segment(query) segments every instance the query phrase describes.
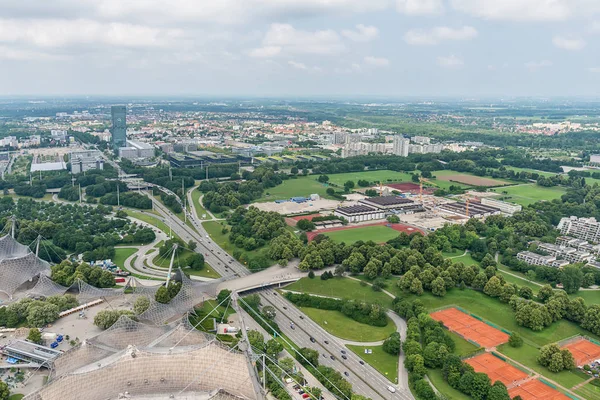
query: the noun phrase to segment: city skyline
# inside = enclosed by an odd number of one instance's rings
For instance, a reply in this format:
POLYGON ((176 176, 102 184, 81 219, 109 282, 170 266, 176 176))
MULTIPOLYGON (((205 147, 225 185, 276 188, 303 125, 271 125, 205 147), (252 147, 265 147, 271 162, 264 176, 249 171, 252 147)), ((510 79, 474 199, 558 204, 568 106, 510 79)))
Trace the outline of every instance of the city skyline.
POLYGON ((53 4, 3 4, 0 22, 0 73, 0 96, 29 95, 164 95, 232 97, 320 97, 543 96, 594 96, 600 80, 600 63, 593 51, 600 34, 600 6, 591 0, 566 1, 526 0, 516 1, 426 0, 380 0, 368 2, 353 0, 317 1, 228 0, 217 4, 180 0, 168 7, 159 2, 125 3, 110 0, 77 2, 66 0, 53 4))

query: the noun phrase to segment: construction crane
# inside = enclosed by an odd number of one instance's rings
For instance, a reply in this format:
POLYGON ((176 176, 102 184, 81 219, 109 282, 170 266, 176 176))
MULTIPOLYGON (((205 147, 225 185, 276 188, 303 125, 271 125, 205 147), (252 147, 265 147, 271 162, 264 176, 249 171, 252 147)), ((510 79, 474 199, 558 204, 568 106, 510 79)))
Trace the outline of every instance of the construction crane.
POLYGON ((423 203, 422 195, 423 193, 423 182, 427 182, 429 181, 421 176, 419 178, 420 185, 418 186, 420 187, 419 194, 419 199, 420 203, 423 203))

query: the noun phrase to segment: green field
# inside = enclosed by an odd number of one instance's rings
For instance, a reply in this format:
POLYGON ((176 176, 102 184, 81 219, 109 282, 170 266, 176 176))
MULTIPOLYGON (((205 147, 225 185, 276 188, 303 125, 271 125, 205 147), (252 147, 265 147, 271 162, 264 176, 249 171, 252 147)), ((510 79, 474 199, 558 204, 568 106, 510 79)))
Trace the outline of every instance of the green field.
POLYGON ((243 256, 247 259, 251 259, 258 256, 262 256, 268 259, 272 266, 275 262, 268 257, 268 247, 266 246, 252 251, 248 251, 237 247, 229 241, 229 233, 225 234, 222 233, 223 227, 232 228, 227 225, 222 225, 222 222, 218 221, 209 221, 203 223, 203 226, 213 241, 214 241, 224 250, 233 257, 233 252, 236 250, 240 251, 243 256))
POLYGON ((22 394, 13 394, 8 397, 8 400, 20 400, 25 396, 22 394))
POLYGON ((115 255, 113 259, 112 260, 114 264, 118 267, 122 269, 124 268, 126 259, 133 254, 139 249, 135 248, 115 248, 115 255))
POLYGON ((559 199, 567 191, 561 187, 542 187, 532 183, 533 184, 524 184, 513 186, 491 189, 490 190, 501 195, 500 199, 504 199, 506 201, 516 203, 525 206, 540 201, 550 201, 554 199, 559 199))
MULTIPOLYGON (((411 182, 411 173, 398 172, 389 170, 373 170, 375 171, 370 171, 346 173, 328 175, 329 178, 329 182, 339 186, 343 186, 345 182, 350 180, 354 182, 356 187, 358 187, 357 182, 359 180, 366 180, 371 183, 376 184, 380 182, 384 185, 387 183, 411 182)), ((316 175, 313 179, 317 179, 316 175)))
MULTIPOLYGON (((527 341, 538 346, 556 342, 569 337, 583 333, 582 329, 575 324, 564 319, 554 323, 550 326, 539 332, 535 332, 527 328, 517 325, 513 311, 509 305, 498 300, 491 298, 480 292, 473 290, 466 290, 462 291, 453 289, 443 298, 436 297, 427 292, 419 298, 428 309, 432 310, 447 306, 456 305, 461 307, 477 315, 510 331, 516 331, 527 341)), ((597 337, 586 331, 589 336, 596 338, 597 337)), ((405 296, 408 298, 416 298, 416 296, 405 296)))
MULTIPOLYGON (((507 179, 499 179, 493 178, 489 176, 478 176, 470 173, 464 172, 460 172, 449 170, 439 170, 431 173, 437 178, 442 177, 454 176, 458 177, 460 176, 481 178, 495 182, 493 186, 497 186, 510 185, 515 183, 507 179)), ((460 182, 450 182, 439 179, 431 179, 431 181, 441 187, 453 185, 466 186, 476 186, 460 182)))
POLYGON ((287 290, 325 296, 346 299, 351 299, 360 300, 371 303, 376 302, 382 304, 387 308, 391 308, 393 299, 382 292, 374 292, 370 286, 363 286, 357 281, 347 278, 336 278, 324 281, 318 278, 311 279, 309 278, 303 278, 298 281, 284 288, 287 290))
POLYGON ((507 170, 512 170, 516 172, 520 172, 524 171, 525 172, 536 173, 541 176, 547 177, 551 177, 557 175, 557 173, 548 172, 526 168, 522 168, 509 166, 505 166, 507 170))
POLYGON ((216 307, 218 303, 213 300, 208 300, 203 303, 201 307, 195 308, 196 315, 190 314, 189 322, 199 330, 210 331, 213 329, 213 318, 217 318, 218 321, 223 316, 225 320, 236 311, 226 303, 224 305, 216 307))
POLYGON ((371 240, 377 243, 384 243, 399 236, 400 232, 384 225, 379 225, 375 226, 367 226, 350 229, 327 232, 323 233, 334 241, 339 243, 343 242, 349 245, 357 241, 362 240, 364 241, 371 240))
POLYGON ((521 348, 514 348, 507 344, 500 345, 497 351, 535 371, 567 388, 570 388, 584 381, 584 377, 577 373, 569 371, 562 371, 558 373, 551 372, 546 368, 537 363, 537 358, 539 354, 539 349, 525 342, 521 348))
POLYGON ((382 346, 366 346, 346 345, 346 347, 356 354, 359 357, 378 371, 392 382, 397 383, 398 371, 398 364, 399 358, 383 351, 382 346), (365 349, 373 350, 371 354, 365 354, 365 349))
POLYGON ((198 218, 202 220, 211 220, 212 218, 210 214, 208 213, 200 202, 200 198, 202 194, 201 192, 197 190, 193 190, 191 194, 192 200, 193 201, 196 212, 198 218), (203 215, 207 215, 204 219, 203 215))
POLYGON ((575 389, 575 393, 581 396, 586 399, 591 400, 600 400, 600 387, 590 384, 592 383, 587 383, 587 384, 576 390, 575 389))
POLYGON ((442 373, 440 369, 428 369, 427 374, 433 385, 439 392, 445 395, 448 400, 472 400, 471 397, 451 387, 443 378, 442 373))
POLYGON ((266 189, 262 197, 254 201, 257 202, 266 202, 278 200, 287 200, 293 197, 307 197, 315 193, 324 198, 332 199, 326 192, 327 185, 322 184, 317 181, 318 176, 304 176, 293 179, 289 179, 282 182, 282 184, 266 189))
MULTIPOLYGON (((168 237, 170 231, 168 225, 161 221, 158 217, 153 214, 149 212, 144 212, 136 211, 129 209, 125 209, 126 213, 133 218, 135 218, 147 223, 157 228, 167 234, 168 237)), ((176 238, 177 236, 175 233, 171 232, 176 238)))
MULTIPOLYGON (((217 279, 222 276, 214 270, 206 261, 204 268, 200 270, 194 270, 188 267, 187 258, 194 253, 188 250, 184 250, 174 258, 173 265, 174 269, 181 267, 184 272, 189 275, 198 276, 208 278, 217 279)), ((152 261, 155 266, 165 269, 168 269, 170 264, 171 253, 168 253, 167 256, 161 256, 157 254, 152 261)))
POLYGON ((454 258, 452 258, 452 262, 456 263, 461 262, 465 265, 467 266, 474 265, 479 265, 479 262, 478 262, 472 258, 472 256, 468 253, 454 258))
POLYGON ((392 333, 396 331, 396 326, 388 317, 388 324, 384 327, 373 326, 357 322, 348 317, 339 311, 325 310, 307 307, 299 307, 305 314, 329 333, 332 335, 342 339, 360 342, 374 342, 384 340, 392 333))
POLYGON ((455 349, 453 353, 461 357, 470 355, 480 348, 479 347, 469 342, 455 333, 450 331, 448 333, 456 345, 455 349))

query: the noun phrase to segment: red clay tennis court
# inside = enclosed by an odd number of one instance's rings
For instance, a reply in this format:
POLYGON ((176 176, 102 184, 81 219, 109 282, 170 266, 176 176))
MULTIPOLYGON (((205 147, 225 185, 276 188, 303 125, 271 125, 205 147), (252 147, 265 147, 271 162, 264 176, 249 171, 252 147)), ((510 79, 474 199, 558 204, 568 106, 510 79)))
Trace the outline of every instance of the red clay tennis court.
POLYGON ((463 337, 476 343, 483 347, 488 348, 497 346, 508 341, 509 335, 499 330, 494 328, 479 320, 455 308, 450 308, 438 311, 431 314, 432 318, 442 322, 448 329, 457 333, 463 337))
POLYGON ((500 381, 508 387, 510 387, 514 385, 516 381, 522 380, 528 377, 528 374, 489 353, 483 353, 483 354, 470 358, 464 361, 473 367, 476 372, 481 372, 487 374, 492 382, 500 381))
POLYGON ((578 367, 592 362, 600 358, 600 346, 588 340, 582 338, 582 339, 576 341, 568 344, 562 347, 564 349, 568 349, 572 354, 578 367))
POLYGON ((524 400, 571 400, 571 398, 563 394, 538 380, 530 380, 520 385, 508 390, 510 398, 513 398, 519 396, 524 400))

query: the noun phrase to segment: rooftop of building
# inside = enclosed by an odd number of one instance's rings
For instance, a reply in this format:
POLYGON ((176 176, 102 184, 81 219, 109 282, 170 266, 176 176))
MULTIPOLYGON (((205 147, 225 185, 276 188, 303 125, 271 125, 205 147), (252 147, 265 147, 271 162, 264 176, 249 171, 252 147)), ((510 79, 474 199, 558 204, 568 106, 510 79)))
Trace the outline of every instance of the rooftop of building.
POLYGON ((399 204, 404 204, 413 203, 413 201, 409 199, 403 197, 397 196, 384 196, 380 197, 374 197, 363 199, 362 202, 375 204, 381 206, 387 206, 399 204))

